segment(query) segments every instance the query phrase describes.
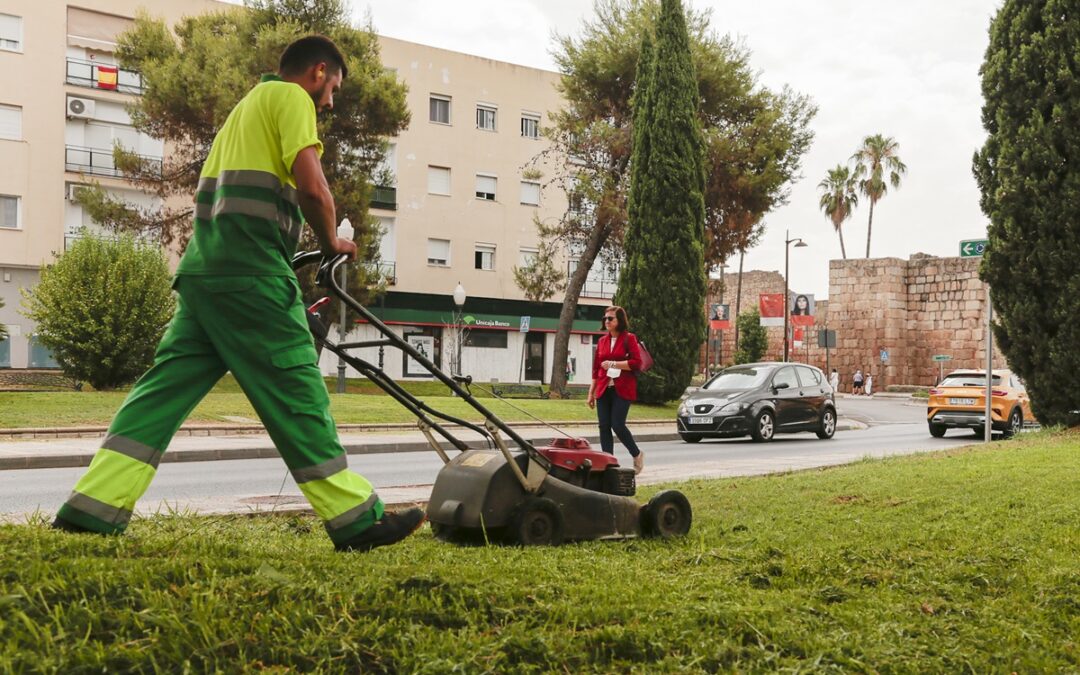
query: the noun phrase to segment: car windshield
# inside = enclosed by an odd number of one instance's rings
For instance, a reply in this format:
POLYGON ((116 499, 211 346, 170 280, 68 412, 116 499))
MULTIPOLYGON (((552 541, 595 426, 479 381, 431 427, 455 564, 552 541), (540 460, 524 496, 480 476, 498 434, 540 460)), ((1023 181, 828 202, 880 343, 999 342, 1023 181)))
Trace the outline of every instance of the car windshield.
MULTIPOLYGON (((966 374, 956 374, 945 377, 939 385, 941 387, 986 387, 986 378, 984 373, 968 373, 966 374)), ((1000 386, 1002 378, 998 375, 993 375, 992 380, 992 386, 1000 386)))
POLYGON ((704 386, 705 390, 748 390, 761 387, 775 368, 767 365, 767 367, 738 367, 725 370, 704 386))

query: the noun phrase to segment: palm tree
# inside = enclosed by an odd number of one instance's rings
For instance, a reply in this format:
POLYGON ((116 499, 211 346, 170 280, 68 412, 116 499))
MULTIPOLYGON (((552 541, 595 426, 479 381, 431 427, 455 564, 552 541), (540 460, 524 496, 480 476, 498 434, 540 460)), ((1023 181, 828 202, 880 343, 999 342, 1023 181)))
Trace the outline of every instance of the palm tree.
POLYGON ((835 168, 828 170, 827 177, 817 185, 822 191, 819 206, 831 220, 839 237, 843 258, 846 259, 846 252, 842 232, 842 223, 850 217, 858 204, 857 187, 857 179, 849 167, 838 164, 835 168))
POLYGON ((902 177, 908 169, 898 156, 898 144, 893 138, 876 135, 864 137, 862 145, 851 158, 856 163, 855 175, 860 191, 870 199, 866 257, 870 258, 870 245, 874 205, 885 195, 890 184, 894 188, 898 188, 902 177), (885 177, 886 170, 888 174, 888 182, 885 177))

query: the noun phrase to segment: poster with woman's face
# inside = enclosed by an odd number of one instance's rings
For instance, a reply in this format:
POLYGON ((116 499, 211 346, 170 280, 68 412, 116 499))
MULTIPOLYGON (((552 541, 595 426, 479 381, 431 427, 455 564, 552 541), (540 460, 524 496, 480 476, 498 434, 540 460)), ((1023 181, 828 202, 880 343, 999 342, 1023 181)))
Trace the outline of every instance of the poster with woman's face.
POLYGON ((789 299, 790 315, 792 322, 798 325, 810 325, 814 323, 813 317, 815 313, 815 302, 813 294, 801 294, 793 293, 789 299))

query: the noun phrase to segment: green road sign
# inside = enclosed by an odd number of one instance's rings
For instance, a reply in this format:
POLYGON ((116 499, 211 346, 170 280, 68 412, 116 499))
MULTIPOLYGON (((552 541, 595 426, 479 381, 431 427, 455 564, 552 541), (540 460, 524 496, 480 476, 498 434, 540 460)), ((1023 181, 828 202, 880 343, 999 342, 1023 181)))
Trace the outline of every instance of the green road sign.
POLYGON ((960 257, 982 257, 988 244, 988 239, 981 239, 979 240, 964 240, 960 242, 960 257))
POLYGON ((954 358, 950 355, 932 355, 932 361, 937 362, 951 361, 954 358))

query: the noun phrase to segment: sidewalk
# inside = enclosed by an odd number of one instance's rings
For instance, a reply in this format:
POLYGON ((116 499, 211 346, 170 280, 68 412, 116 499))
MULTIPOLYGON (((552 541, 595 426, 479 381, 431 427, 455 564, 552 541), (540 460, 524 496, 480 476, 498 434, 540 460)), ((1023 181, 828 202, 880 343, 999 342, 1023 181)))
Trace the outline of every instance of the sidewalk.
MULTIPOLYGON (((67 437, 44 440, 12 440, 0 442, 0 470, 35 469, 88 466, 105 434, 98 434, 90 438, 67 437)), ((260 433, 239 435, 192 435, 175 437, 163 457, 162 462, 178 462, 273 458, 280 457, 268 434, 260 433)), ((420 431, 403 430, 340 433, 340 439, 348 454, 356 454, 434 451, 420 431)), ((563 433, 570 436, 586 438, 591 444, 599 445, 599 435, 594 421, 577 424, 560 423, 557 431, 550 428, 517 424, 510 427, 529 442, 544 444, 563 433)), ((674 420, 629 423, 629 427, 638 442, 670 441, 679 439, 674 420)), ((450 432, 473 447, 488 447, 476 432, 451 427, 450 432)), ((861 422, 840 418, 837 427, 837 431, 866 428, 861 422)), ((444 440, 441 444, 449 453, 454 448, 444 440)))

